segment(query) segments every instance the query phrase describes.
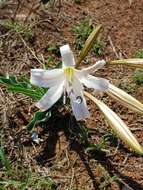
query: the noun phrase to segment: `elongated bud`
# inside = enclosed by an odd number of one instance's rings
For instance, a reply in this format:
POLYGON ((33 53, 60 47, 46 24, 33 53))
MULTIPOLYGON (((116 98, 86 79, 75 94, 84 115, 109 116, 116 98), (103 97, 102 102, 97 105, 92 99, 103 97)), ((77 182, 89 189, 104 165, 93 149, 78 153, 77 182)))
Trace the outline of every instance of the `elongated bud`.
POLYGON ((133 97, 132 96, 128 94, 124 91, 111 84, 109 84, 109 87, 107 91, 106 92, 108 95, 117 100, 125 106, 137 112, 142 113, 143 113, 143 104, 141 103, 133 97))
POLYGON ((81 53, 80 53, 78 61, 76 67, 78 67, 83 60, 85 58, 92 47, 97 39, 102 28, 102 25, 98 25, 89 36, 85 43, 85 44, 82 50, 81 49, 81 53))
POLYGON ((114 65, 119 64, 120 65, 124 65, 135 68, 143 68, 143 59, 120 59, 122 60, 118 60, 108 61, 108 65, 114 65))
POLYGON ((107 120, 109 124, 117 135, 122 140, 133 150, 137 153, 143 155, 143 149, 138 142, 136 138, 131 132, 124 122, 120 119, 118 115, 113 112, 109 107, 99 100, 97 99, 93 96, 87 92, 84 92, 84 94, 94 102, 102 112, 107 120))

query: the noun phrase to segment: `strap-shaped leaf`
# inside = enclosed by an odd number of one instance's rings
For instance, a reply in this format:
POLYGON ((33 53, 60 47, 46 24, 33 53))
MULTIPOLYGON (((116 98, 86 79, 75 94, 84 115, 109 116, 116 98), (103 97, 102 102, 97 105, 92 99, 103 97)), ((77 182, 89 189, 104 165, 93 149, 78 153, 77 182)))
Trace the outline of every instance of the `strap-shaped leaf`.
POLYGON ((10 76, 8 77, 4 76, 0 76, 0 83, 6 85, 15 85, 19 82, 17 82, 17 78, 14 76, 10 76))
POLYGON ((120 119, 118 115, 113 112, 109 107, 99 100, 97 99, 93 96, 87 92, 85 92, 85 95, 93 101, 98 107, 102 112, 107 120, 109 124, 117 135, 118 136, 119 136, 121 140, 122 140, 133 150, 137 153, 143 155, 143 149, 138 142, 136 138, 131 132, 125 123, 120 119))
POLYGON ((107 94, 117 100, 125 106, 135 111, 143 114, 143 104, 141 103, 133 97, 132 96, 128 94, 124 91, 111 84, 109 84, 109 87, 107 91, 106 92, 107 94))
POLYGON ((32 98, 36 100, 39 100, 43 95, 44 94, 40 94, 37 90, 28 89, 21 87, 17 86, 19 87, 13 86, 11 86, 7 88, 9 91, 16 93, 21 93, 32 98))
POLYGON ((84 59, 85 58, 92 47, 97 39, 102 28, 102 25, 98 25, 92 32, 89 36, 85 43, 84 47, 83 48, 80 53, 79 58, 77 62, 76 68, 77 66, 78 68, 80 64, 84 59))
POLYGON ((44 95, 47 90, 47 89, 42 88, 38 87, 32 86, 27 78, 23 77, 22 76, 20 81, 19 82, 15 76, 10 76, 8 77, 4 76, 0 76, 0 84, 5 85, 9 91, 17 93, 21 93, 30 97, 36 100, 38 100, 44 95))
POLYGON ((28 89, 32 87, 32 86, 29 81, 30 80, 25 81, 27 80, 23 80, 24 78, 20 78, 23 79, 20 81, 18 81, 16 76, 7 76, 9 77, 4 76, 0 76, 0 84, 7 86, 11 86, 22 87, 28 89))
POLYGON ((143 68, 143 59, 136 58, 138 59, 134 58, 132 59, 124 59, 118 60, 108 61, 107 64, 112 65, 117 65, 115 64, 130 66, 128 67, 139 68, 143 68))

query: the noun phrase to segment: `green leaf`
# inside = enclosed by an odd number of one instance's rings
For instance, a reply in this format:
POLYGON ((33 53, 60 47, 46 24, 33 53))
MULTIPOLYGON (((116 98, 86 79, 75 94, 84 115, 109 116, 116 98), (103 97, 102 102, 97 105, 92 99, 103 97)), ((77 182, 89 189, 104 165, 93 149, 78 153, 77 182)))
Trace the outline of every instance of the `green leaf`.
POLYGON ((9 76, 9 78, 7 78, 4 76, 0 76, 0 82, 1 84, 6 86, 9 91, 17 93, 21 93, 30 97, 36 100, 38 100, 45 94, 47 90, 46 88, 42 88, 31 85, 29 80, 25 77, 21 77, 20 81, 19 82, 15 76, 9 76))
POLYGON ((13 85, 17 84, 17 80, 15 76, 9 76, 9 78, 8 78, 4 76, 0 76, 0 83, 2 84, 9 85, 13 85))
POLYGON ((4 76, 0 76, 0 83, 7 86, 11 85, 12 86, 16 86, 28 88, 31 88, 31 85, 29 81, 22 81, 20 82, 16 80, 18 79, 14 76, 10 76, 8 77, 4 76))
POLYGON ((85 152, 86 154, 91 152, 94 151, 100 150, 98 146, 94 144, 90 144, 85 148, 85 152))
POLYGON ((31 89, 27 89, 22 87, 16 86, 11 86, 7 88, 9 91, 16 93, 21 93, 30 97, 36 100, 38 100, 42 97, 41 93, 38 93, 38 92, 31 89))
POLYGON ((45 123, 51 116, 51 112, 43 112, 39 111, 37 112, 36 112, 33 118, 29 124, 27 126, 28 131, 30 131, 34 128, 36 124, 45 123))

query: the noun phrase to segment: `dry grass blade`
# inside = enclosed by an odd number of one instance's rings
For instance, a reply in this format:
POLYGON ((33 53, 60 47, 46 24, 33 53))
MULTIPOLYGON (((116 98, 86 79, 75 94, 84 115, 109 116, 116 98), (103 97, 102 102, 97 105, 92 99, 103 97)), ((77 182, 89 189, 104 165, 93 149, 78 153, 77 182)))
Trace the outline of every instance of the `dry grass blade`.
POLYGON ((131 6, 133 2, 133 0, 128 0, 129 2, 130 7, 131 6))
POLYGON ((135 111, 143 114, 143 104, 141 103, 133 97, 132 96, 128 94, 124 91, 111 84, 109 84, 109 88, 106 92, 107 94, 120 102, 125 106, 135 111))
POLYGON ((97 99, 93 96, 87 92, 85 92, 85 95, 93 101, 98 107, 102 112, 110 125, 114 131, 120 138, 121 139, 133 150, 138 153, 142 155, 143 155, 143 149, 140 145, 135 137, 128 128, 126 124, 120 119, 118 115, 113 112, 109 107, 99 100, 97 99))
POLYGON ((109 61, 108 64, 110 65, 114 65, 119 64, 120 65, 124 65, 135 68, 143 68, 143 59, 120 59, 122 60, 117 60, 109 61))
POLYGON ((80 64, 87 55, 90 50, 97 39, 100 32, 102 28, 102 25, 98 25, 89 36, 85 43, 84 47, 83 48, 80 53, 78 61, 76 67, 79 67, 80 64))

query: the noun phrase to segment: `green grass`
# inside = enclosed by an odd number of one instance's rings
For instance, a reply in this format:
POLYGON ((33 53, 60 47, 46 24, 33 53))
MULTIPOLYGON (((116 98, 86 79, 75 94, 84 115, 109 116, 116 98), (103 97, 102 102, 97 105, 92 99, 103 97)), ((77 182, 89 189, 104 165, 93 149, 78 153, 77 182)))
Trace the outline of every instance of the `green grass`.
POLYGON ((93 26, 90 19, 86 19, 82 21, 77 25, 75 27, 74 25, 73 32, 77 33, 76 34, 76 48, 79 50, 81 50, 84 44, 84 43, 90 34, 93 30, 93 26))
POLYGON ((6 27, 4 28, 13 32, 19 33, 21 34, 28 39, 31 39, 33 36, 34 35, 32 30, 30 26, 26 24, 18 22, 18 21, 6 20, 4 20, 0 21, 0 26, 6 27))
POLYGON ((7 0, 0 0, 0 9, 2 9, 6 6, 7 2, 7 0))
POLYGON ((143 58, 143 49, 139 49, 135 52, 135 56, 133 57, 138 58, 143 58))
POLYGON ((134 71, 133 79, 135 82, 137 84, 142 86, 143 84, 143 69, 136 69, 135 73, 134 71))
MULTIPOLYGON (((73 31, 76 35, 75 46, 76 44, 76 49, 81 50, 83 47, 85 43, 85 42, 91 33, 93 31, 94 27, 90 19, 86 19, 82 21, 78 24, 79 25, 74 26, 73 31)), ((98 37, 98 40, 96 42, 93 46, 92 51, 96 56, 100 56, 103 55, 103 49, 105 45, 98 37)))
POLYGON ((16 166, 12 165, 10 161, 11 160, 8 160, 2 147, 0 149, 0 161, 2 166, 0 172, 0 176, 2 176, 0 179, 0 189, 2 190, 9 189, 24 190, 30 189, 35 190, 55 190, 57 186, 55 182, 48 176, 41 176, 37 173, 32 172, 26 168, 25 168, 20 164, 16 164, 16 166))
POLYGON ((12 174, 12 175, 8 177, 4 176, 3 179, 0 180, 0 188, 3 189, 12 189, 14 188, 18 190, 25 190, 29 189, 36 190, 55 190, 57 187, 56 183, 49 177, 47 176, 41 176, 36 173, 33 173, 25 169, 25 171, 22 167, 18 173, 16 173, 13 169, 12 174), (18 174, 19 173, 20 173, 21 171, 20 178, 18 174))
POLYGON ((102 56, 103 54, 103 49, 105 46, 104 42, 100 40, 97 40, 94 46, 93 47, 93 52, 94 52, 96 56, 102 56))
MULTIPOLYGON (((133 78, 134 82, 138 85, 141 85, 142 87, 143 83, 143 69, 136 69, 136 71, 134 73, 133 78)), ((134 56, 135 58, 139 58, 143 59, 143 49, 138 49, 135 54, 134 56)))
POLYGON ((1 146, 0 149, 0 161, 2 165, 2 166, 7 173, 10 173, 11 171, 11 166, 10 162, 7 158, 5 154, 4 150, 1 146))
POLYGON ((48 51, 57 56, 60 56, 60 50, 58 45, 53 44, 49 44, 47 48, 48 51))

